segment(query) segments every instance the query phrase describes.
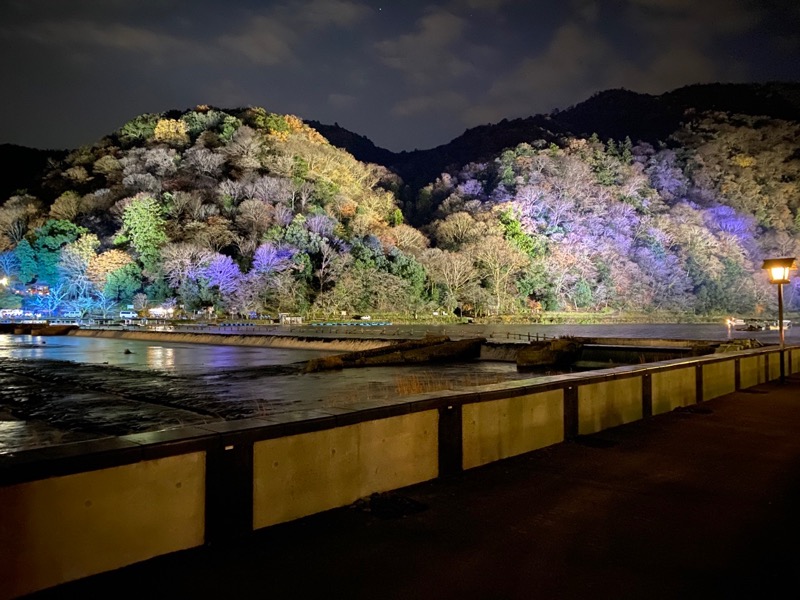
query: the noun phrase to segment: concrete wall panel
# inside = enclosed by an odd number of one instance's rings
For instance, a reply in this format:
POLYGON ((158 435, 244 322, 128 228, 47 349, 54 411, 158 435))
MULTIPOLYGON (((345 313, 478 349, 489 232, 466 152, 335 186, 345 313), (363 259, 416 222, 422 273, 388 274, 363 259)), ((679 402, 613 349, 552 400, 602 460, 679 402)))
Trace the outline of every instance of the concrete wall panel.
POLYGON ((204 540, 205 496, 205 453, 201 452, 25 483, 0 488, 0 598, 10 598, 176 551, 202 545, 204 540))
POLYGON ((348 504, 359 498, 432 479, 438 477, 438 411, 426 411, 337 428, 262 441, 254 444, 254 486, 253 527, 257 529, 348 504))
POLYGON ((766 358, 762 355, 760 356, 754 356, 742 357, 740 360, 740 388, 745 389, 765 382, 765 376, 766 358))
POLYGON ((735 362, 732 360, 703 364, 702 368, 703 386, 703 401, 709 400, 735 391, 735 362))
POLYGON ((564 411, 563 390, 554 390, 518 397, 463 405, 463 467, 467 469, 548 446, 564 441, 564 411))
POLYGON ((642 384, 641 377, 630 377, 619 379, 578 386, 578 404, 579 422, 578 431, 581 435, 594 433, 605 429, 634 421, 642 418, 643 414, 642 399, 642 384))
POLYGON ((694 367, 687 368, 656 372, 652 376, 652 399, 653 415, 669 412, 676 408, 696 404, 696 376, 694 367))
POLYGON ((769 355, 768 359, 769 363, 769 377, 770 381, 776 380, 780 378, 780 353, 775 352, 769 355))

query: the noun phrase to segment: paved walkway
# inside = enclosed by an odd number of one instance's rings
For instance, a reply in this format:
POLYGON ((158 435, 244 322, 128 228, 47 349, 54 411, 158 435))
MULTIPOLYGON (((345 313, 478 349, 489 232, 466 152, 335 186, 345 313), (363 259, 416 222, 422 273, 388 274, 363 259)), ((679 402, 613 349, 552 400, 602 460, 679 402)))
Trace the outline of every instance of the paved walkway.
POLYGON ((39 593, 36 598, 89 598, 112 597, 167 598, 517 599, 796 598, 800 532, 800 377, 794 376, 784 385, 770 384, 526 455, 306 519, 264 530, 236 544, 198 549, 164 557, 39 593))

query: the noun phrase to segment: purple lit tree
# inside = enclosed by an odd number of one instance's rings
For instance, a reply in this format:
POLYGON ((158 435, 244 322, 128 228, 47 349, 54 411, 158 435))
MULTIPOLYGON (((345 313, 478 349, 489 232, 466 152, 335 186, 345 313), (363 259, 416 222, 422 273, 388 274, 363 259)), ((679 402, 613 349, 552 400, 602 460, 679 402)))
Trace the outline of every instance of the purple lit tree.
POLYGON ((208 289, 218 295, 223 304, 224 304, 227 297, 234 293, 239 286, 242 274, 237 264, 228 256, 221 254, 216 254, 200 271, 200 276, 208 289))
POLYGON ((292 263, 292 259, 296 251, 290 248, 277 246, 271 243, 264 243, 255 250, 251 272, 263 275, 283 271, 291 267, 292 263))

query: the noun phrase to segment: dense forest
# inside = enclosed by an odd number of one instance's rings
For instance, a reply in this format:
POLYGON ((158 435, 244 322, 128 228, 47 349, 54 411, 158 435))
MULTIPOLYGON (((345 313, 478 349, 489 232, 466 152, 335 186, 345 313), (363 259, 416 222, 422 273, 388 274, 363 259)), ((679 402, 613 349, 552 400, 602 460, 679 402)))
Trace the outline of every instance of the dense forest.
MULTIPOLYGON (((40 181, 10 195, 0 207, 0 308, 21 308, 50 315, 71 312, 110 314, 127 305, 236 316, 284 312, 327 319, 366 313, 413 317, 438 313, 527 318, 549 311, 721 314, 755 314, 775 303, 775 295, 760 268, 764 257, 797 256, 800 252, 800 123, 793 119, 718 111, 685 111, 674 130, 660 141, 568 133, 561 127, 489 154, 475 150, 481 160, 454 165, 426 183, 409 186, 395 169, 357 160, 299 118, 253 107, 231 110, 200 106, 191 110, 140 115, 96 143, 52 158, 40 181)), ((787 306, 800 310, 800 290, 796 283, 786 289, 787 306)))

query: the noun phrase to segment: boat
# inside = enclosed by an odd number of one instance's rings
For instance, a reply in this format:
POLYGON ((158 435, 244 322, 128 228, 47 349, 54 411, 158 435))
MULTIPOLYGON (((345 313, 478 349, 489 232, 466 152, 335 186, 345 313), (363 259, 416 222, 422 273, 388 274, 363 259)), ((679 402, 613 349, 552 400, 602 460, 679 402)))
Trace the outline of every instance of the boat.
POLYGON ((735 328, 738 331, 764 331, 768 329, 769 325, 769 321, 762 319, 750 318, 745 319, 738 319, 736 320, 744 322, 740 325, 736 325, 735 328))

